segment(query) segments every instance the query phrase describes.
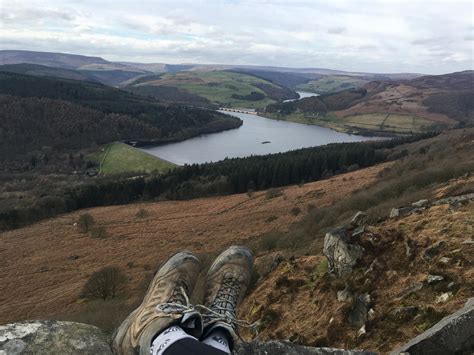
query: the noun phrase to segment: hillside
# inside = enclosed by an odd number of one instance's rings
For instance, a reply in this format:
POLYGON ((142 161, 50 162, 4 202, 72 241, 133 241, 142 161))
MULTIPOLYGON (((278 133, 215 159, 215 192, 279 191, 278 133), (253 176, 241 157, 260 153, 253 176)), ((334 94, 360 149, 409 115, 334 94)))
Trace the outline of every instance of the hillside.
POLYGON ((136 68, 131 68, 125 65, 118 63, 109 62, 99 57, 95 57, 71 54, 12 50, 0 50, 0 71, 2 65, 9 65, 8 71, 33 75, 46 75, 61 78, 80 80, 84 77, 90 80, 113 86, 118 85, 127 80, 141 76, 150 72, 136 68), (27 73, 24 68, 11 66, 11 65, 28 64, 30 68, 27 73), (34 66, 40 66, 50 68, 34 68, 34 66))
POLYGON ((370 82, 356 89, 351 89, 337 93, 307 98, 297 101, 270 105, 261 113, 266 116, 272 118, 325 126, 339 131, 356 133, 382 135, 393 135, 447 128, 459 125, 467 125, 472 124, 474 108, 472 104, 474 96, 474 88, 472 88, 472 71, 437 76, 421 77, 411 81, 391 82, 370 82))
POLYGON ((333 199, 342 199, 354 190, 371 184, 384 166, 380 166, 330 180, 293 187, 284 190, 284 195, 276 198, 267 198, 266 192, 260 192, 250 197, 246 194, 214 198, 136 204, 88 209, 65 215, 24 228, 0 234, 0 256, 2 271, 0 281, 8 293, 0 293, 0 322, 4 323, 21 318, 58 318, 82 314, 86 317, 98 316, 88 312, 95 304, 80 300, 81 287, 91 273, 106 265, 116 265, 123 269, 130 279, 126 298, 119 301, 125 307, 136 302, 143 292, 143 280, 152 275, 157 265, 176 250, 188 248, 202 255, 205 260, 230 244, 245 243, 263 233, 273 230, 287 230, 288 226, 301 218, 310 203, 323 207, 332 203, 333 199), (105 227, 108 237, 99 240, 82 233, 73 225, 84 212, 91 214, 99 227, 105 227), (291 210, 297 206, 303 212, 299 215, 292 215, 291 210), (147 217, 138 217, 137 213, 143 209, 147 217), (20 250, 24 257, 18 258, 14 255, 20 250), (18 272, 22 275, 22 283, 18 283, 18 272), (344 184, 343 179, 351 178, 351 182, 344 184), (43 297, 47 290, 49 297, 43 297))
POLYGON ((96 81, 91 77, 75 70, 61 68, 35 64, 21 63, 23 64, 10 64, 0 65, 0 72, 6 72, 38 76, 56 77, 56 78, 76 80, 83 81, 96 81))
POLYGON ((325 94, 334 93, 350 89, 355 89, 363 86, 371 80, 367 77, 351 76, 328 75, 320 78, 296 85, 295 88, 297 90, 307 91, 316 93, 321 94, 325 94))
POLYGON ((0 50, 0 65, 9 64, 15 64, 26 63, 35 64, 66 69, 77 69, 83 66, 91 64, 100 64, 105 65, 110 63, 102 58, 73 54, 60 53, 31 51, 23 50, 0 50))
MULTIPOLYGON (((136 126, 138 130, 119 136, 112 140, 125 140, 170 141, 183 140, 204 133, 208 133, 238 127, 242 122, 237 118, 207 110, 176 105, 169 105, 96 83, 26 75, 0 72, 0 95, 9 95, 23 98, 23 101, 33 101, 29 98, 42 98, 34 101, 38 103, 45 99, 66 101, 75 105, 79 105, 109 115, 119 114, 127 116, 121 119, 128 121, 129 126, 136 126), (149 133, 144 133, 144 127, 148 129, 149 133)), ((54 110, 48 107, 49 119, 56 119, 54 110)), ((14 105, 16 99, 12 98, 11 101, 7 100, 2 101, 4 105, 14 105)), ((9 130, 9 136, 15 138, 19 132, 9 130)), ((111 134, 105 130, 98 130, 96 135, 111 134)), ((64 125, 75 123, 66 121, 60 123, 64 125)), ((106 143, 108 139, 102 139, 98 144, 106 143)), ((32 116, 24 119, 35 120, 36 117, 32 116)), ((113 131, 115 127, 112 125, 109 130, 113 131)), ((6 119, 1 122, 9 124, 6 119)), ((47 127, 54 130, 54 126, 47 127)), ((87 116, 81 119, 88 120, 87 116)), ((123 128, 119 125, 118 130, 123 128)), ((50 107, 54 107, 52 102, 50 107)))
MULTIPOLYGON (((439 136, 397 147, 391 152, 398 160, 334 177, 318 182, 268 191, 186 201, 169 201, 94 208, 62 215, 24 228, 2 233, 0 240, 0 262, 3 270, 0 280, 5 290, 0 296, 0 318, 3 323, 22 319, 43 318, 64 319, 92 323, 111 331, 139 301, 156 267, 175 251, 186 248, 198 253, 203 261, 203 274, 215 255, 230 244, 248 244, 256 253, 256 270, 251 290, 245 300, 240 314, 250 321, 259 320, 261 337, 266 339, 275 337, 309 345, 355 347, 384 352, 429 327, 444 315, 459 307, 473 291, 472 242, 466 242, 472 234, 472 202, 450 207, 444 203, 401 218, 387 219, 391 208, 410 205, 422 198, 436 199, 473 192, 474 150, 474 129, 452 130, 439 136), (350 291, 357 295, 369 291, 373 310, 365 329, 367 335, 357 336, 361 325, 352 325, 347 318, 354 304, 349 301, 337 301, 337 291, 344 289, 344 282, 328 274, 322 251, 324 233, 347 221, 359 208, 367 212, 369 223, 360 238, 367 250, 355 269, 350 291), (118 266, 129 280, 116 299, 105 301, 80 298, 82 287, 92 272, 109 265, 118 266), (76 224, 80 215, 89 213, 96 222, 87 233, 81 232, 76 224), (397 301, 398 295, 418 281, 424 285, 397 301), (443 276, 444 281, 431 285, 426 284, 427 273, 443 276), (438 255, 426 251, 438 242, 445 242, 438 255), (318 325, 304 327, 309 318, 318 325), (422 259, 425 254, 434 258, 431 263, 422 259), (406 262, 407 244, 412 258, 406 262), (438 304, 436 298, 449 292, 438 304), (398 308, 410 311, 393 311, 398 308)), ((197 292, 194 300, 203 295, 197 292)), ((197 284, 202 285, 202 275, 197 284)))
MULTIPOLYGON (((136 93, 153 96, 159 98, 163 93, 163 88, 172 89, 175 94, 182 92, 189 95, 196 95, 203 98, 202 101, 207 100, 215 105, 222 107, 262 108, 271 103, 278 101, 282 101, 286 99, 297 98, 297 94, 289 89, 278 86, 266 80, 250 75, 241 73, 224 71, 196 72, 180 72, 172 74, 168 74, 154 75, 149 78, 143 77, 136 81, 129 84, 125 89, 136 93)), ((185 99, 178 96, 177 100, 184 101, 185 99)))

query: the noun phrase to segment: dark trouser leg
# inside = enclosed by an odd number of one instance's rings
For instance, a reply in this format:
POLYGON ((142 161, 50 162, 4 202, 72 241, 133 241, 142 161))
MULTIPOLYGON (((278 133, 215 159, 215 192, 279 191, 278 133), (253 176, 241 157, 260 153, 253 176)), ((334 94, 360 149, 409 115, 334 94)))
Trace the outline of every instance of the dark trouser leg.
POLYGON ((186 338, 179 340, 174 343, 164 351, 163 355, 228 355, 229 353, 219 350, 209 345, 202 343, 195 339, 189 338, 186 338))

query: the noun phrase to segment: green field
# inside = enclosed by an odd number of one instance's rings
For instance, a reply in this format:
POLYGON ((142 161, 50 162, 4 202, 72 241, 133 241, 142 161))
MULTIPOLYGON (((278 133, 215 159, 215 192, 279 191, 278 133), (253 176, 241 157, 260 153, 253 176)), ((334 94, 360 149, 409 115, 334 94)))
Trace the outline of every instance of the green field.
POLYGON ((167 172, 167 171, 175 166, 173 163, 163 160, 123 143, 116 142, 102 146, 100 150, 88 156, 89 159, 98 163, 100 174, 117 174, 127 172, 148 172, 157 171, 161 173, 167 172))
POLYGON ((294 90, 299 90, 313 92, 323 94, 333 93, 349 89, 361 87, 369 81, 353 76, 340 76, 332 75, 330 76, 326 76, 316 80, 312 80, 304 84, 297 85, 294 90))
POLYGON ((276 114, 263 114, 267 117, 275 119, 307 124, 317 125, 329 128, 337 131, 346 133, 350 132, 354 133, 361 132, 371 132, 375 133, 380 132, 391 134, 398 134, 417 133, 432 130, 436 128, 431 121, 412 115, 407 115, 380 113, 362 114, 346 116, 341 118, 332 113, 315 113, 308 112, 304 113, 298 113, 286 115, 276 114))
POLYGON ((265 80, 247 74, 222 71, 212 71, 208 72, 183 72, 163 74, 158 78, 154 77, 152 81, 143 81, 147 78, 142 78, 136 86, 166 86, 175 87, 206 98, 212 102, 220 106, 238 108, 262 108, 277 101, 269 97, 265 91, 254 85, 267 85, 276 90, 282 90, 281 88, 265 80), (231 95, 248 95, 252 92, 257 92, 266 95, 264 99, 256 101, 236 99, 231 95))

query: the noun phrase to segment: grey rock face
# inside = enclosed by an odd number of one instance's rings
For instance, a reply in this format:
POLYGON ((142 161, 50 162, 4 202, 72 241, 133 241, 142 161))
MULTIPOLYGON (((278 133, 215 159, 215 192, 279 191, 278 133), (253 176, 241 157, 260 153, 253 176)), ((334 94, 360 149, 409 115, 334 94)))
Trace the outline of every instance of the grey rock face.
POLYGON ((346 350, 330 348, 317 348, 307 347, 279 341, 273 341, 263 342, 256 341, 249 343, 237 343, 233 355, 274 355, 278 354, 295 355, 363 355, 376 354, 371 352, 354 350, 346 350))
POLYGON ((431 285, 439 282, 444 280, 444 277, 440 275, 433 275, 429 274, 427 277, 427 283, 431 285))
POLYGON ((438 241, 429 247, 424 251, 423 256, 424 259, 429 261, 430 260, 434 257, 438 255, 441 251, 445 249, 447 245, 447 243, 443 241, 438 241))
POLYGON ((450 197, 438 200, 433 203, 435 205, 448 204, 452 205, 453 204, 461 203, 466 201, 467 202, 474 200, 474 193, 470 193, 463 195, 450 197))
POLYGON ((40 321, 27 321, 9 324, 0 326, 0 355, 33 354, 97 354, 112 355, 108 337, 98 328, 94 326, 79 323, 56 321, 42 320, 40 321))
POLYGON ((355 227, 357 227, 361 226, 365 224, 368 217, 369 216, 365 213, 361 211, 358 211, 354 216, 351 221, 351 225, 355 227))
POLYGON ((423 283, 419 282, 420 283, 415 283, 411 285, 407 288, 401 291, 396 299, 396 300, 400 300, 410 295, 419 291, 423 288, 423 283))
POLYGON ((325 234, 323 254, 327 257, 329 266, 329 271, 334 273, 341 277, 345 277, 351 274, 352 270, 358 260, 362 255, 364 249, 360 246, 355 244, 351 244, 349 238, 346 233, 346 230, 343 226, 325 234))
POLYGON ((361 294, 356 300, 352 309, 349 313, 348 318, 349 323, 359 327, 364 325, 368 318, 368 313, 370 306, 371 299, 369 294, 361 294))
POLYGON ((413 205, 412 206, 416 208, 424 208, 429 206, 430 205, 430 201, 427 199, 423 199, 411 204, 413 205))
POLYGON ((390 213, 389 217, 392 218, 394 218, 404 216, 410 214, 413 210, 413 208, 411 207, 402 207, 400 208, 393 208, 390 213))
POLYGON ((474 350, 474 298, 470 298, 464 307, 451 315, 446 317, 429 329, 395 351, 391 352, 392 355, 397 355, 403 353, 408 353, 411 355, 424 354, 437 355, 460 354, 471 354, 474 350))

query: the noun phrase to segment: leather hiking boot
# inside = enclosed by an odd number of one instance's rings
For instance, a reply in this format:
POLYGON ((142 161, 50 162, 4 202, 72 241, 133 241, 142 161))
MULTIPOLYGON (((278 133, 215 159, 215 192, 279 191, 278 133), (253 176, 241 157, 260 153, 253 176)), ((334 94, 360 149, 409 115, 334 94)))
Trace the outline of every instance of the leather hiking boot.
POLYGON ((237 246, 232 246, 222 253, 214 262, 211 266, 207 275, 206 284, 206 294, 204 300, 204 305, 210 309, 203 314, 204 328, 203 339, 217 328, 221 328, 227 331, 230 336, 229 340, 231 349, 233 348, 233 339, 237 334, 236 317, 237 309, 245 294, 249 284, 253 265, 253 257, 251 251, 245 247, 237 246))
POLYGON ((132 312, 116 331, 113 337, 113 349, 116 354, 144 354, 149 355, 152 341, 159 333, 172 325, 178 325, 193 336, 199 337, 202 333, 202 320, 200 314, 194 310, 188 303, 188 297, 192 291, 200 269, 200 260, 187 250, 174 255, 161 267, 154 277, 140 306, 132 312))

